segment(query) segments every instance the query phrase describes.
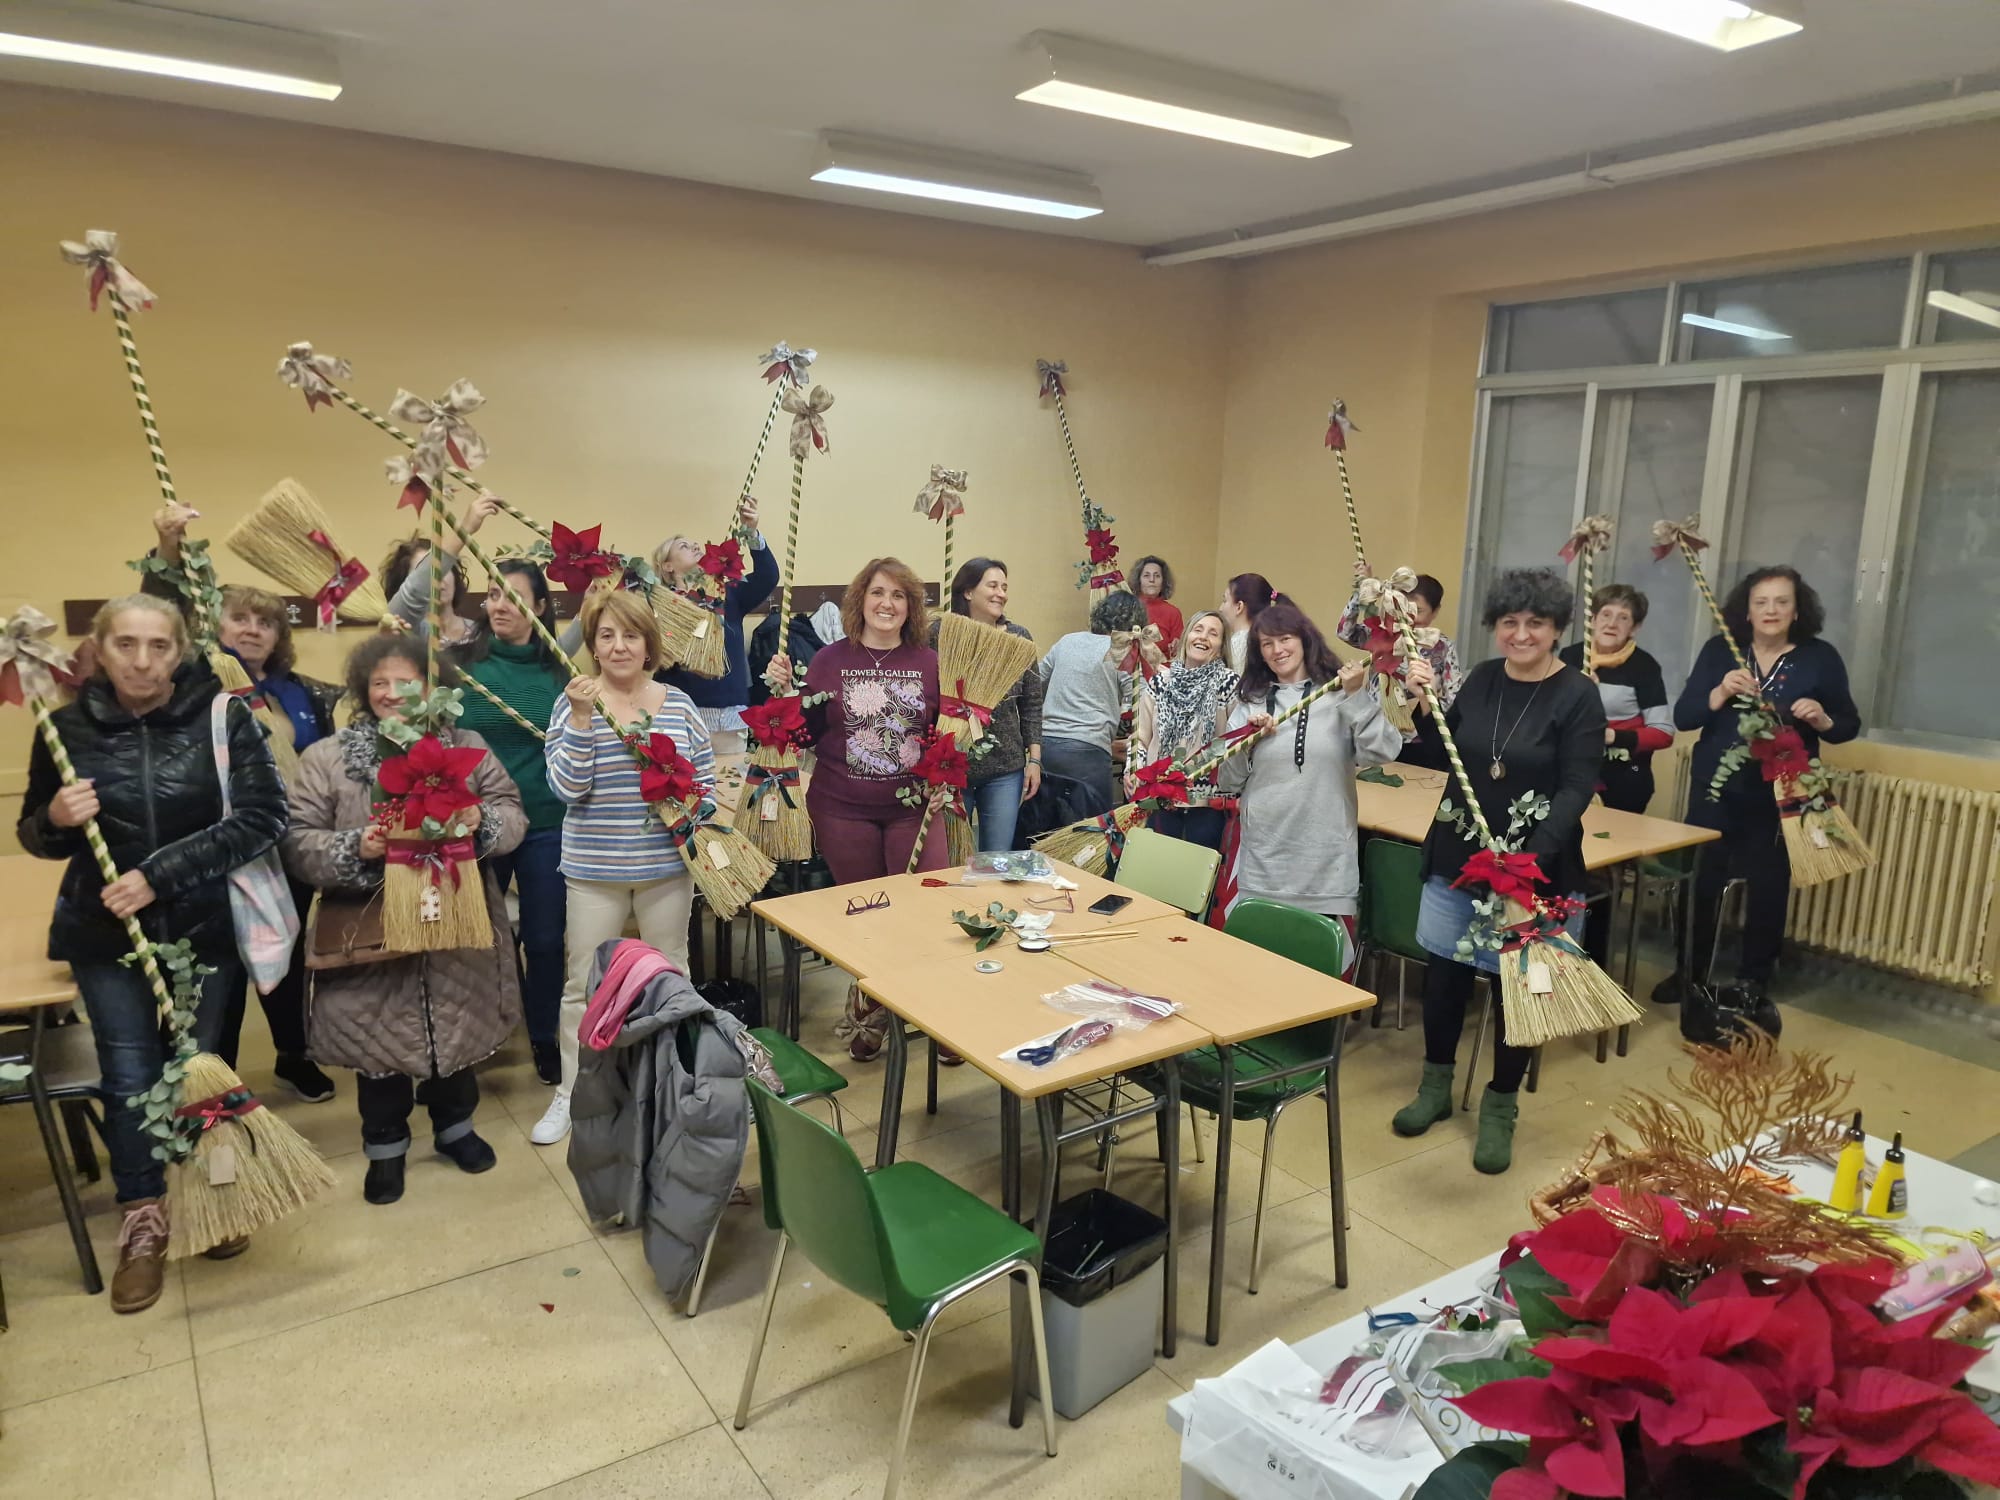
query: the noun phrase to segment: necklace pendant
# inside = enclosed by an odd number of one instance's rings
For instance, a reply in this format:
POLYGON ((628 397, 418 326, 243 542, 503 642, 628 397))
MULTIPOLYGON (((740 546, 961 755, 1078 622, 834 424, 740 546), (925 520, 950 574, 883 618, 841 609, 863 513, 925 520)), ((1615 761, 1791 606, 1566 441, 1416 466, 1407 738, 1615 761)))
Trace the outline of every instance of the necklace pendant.
POLYGON ((1503 760, 1496 757, 1492 761, 1489 767, 1490 778, 1496 781, 1504 780, 1506 775, 1506 768, 1503 760))

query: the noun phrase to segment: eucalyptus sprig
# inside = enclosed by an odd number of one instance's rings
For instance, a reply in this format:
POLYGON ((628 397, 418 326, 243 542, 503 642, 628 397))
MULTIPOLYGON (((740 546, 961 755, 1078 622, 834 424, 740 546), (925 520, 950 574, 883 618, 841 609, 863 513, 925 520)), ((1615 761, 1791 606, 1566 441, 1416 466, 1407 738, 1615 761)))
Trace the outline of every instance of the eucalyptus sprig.
MULTIPOLYGON (((161 1076, 149 1089, 126 1100, 127 1105, 142 1112, 141 1129, 152 1139, 151 1158, 164 1163, 183 1160, 190 1155, 199 1134, 199 1126, 177 1116, 179 1086, 198 1048, 193 1037, 204 977, 216 973, 216 967, 196 962, 191 944, 185 939, 168 944, 149 944, 147 950, 167 977, 172 1005, 168 1022, 175 1052, 163 1065, 161 1076)), ((141 951, 123 955, 119 961, 128 967, 143 961, 141 951)))

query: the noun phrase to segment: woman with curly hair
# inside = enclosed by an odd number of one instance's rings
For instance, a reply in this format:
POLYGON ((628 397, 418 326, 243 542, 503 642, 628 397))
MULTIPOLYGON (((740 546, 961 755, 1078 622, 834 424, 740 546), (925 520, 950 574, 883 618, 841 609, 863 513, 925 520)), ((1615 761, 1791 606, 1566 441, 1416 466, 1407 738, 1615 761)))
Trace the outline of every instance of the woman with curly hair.
MULTIPOLYGON (((1174 666, 1148 680, 1138 696, 1133 732, 1138 747, 1132 758, 1138 767, 1171 757, 1187 764, 1212 746, 1227 726, 1240 679, 1223 658, 1226 627, 1219 611, 1199 612, 1186 628, 1174 666)), ((1187 806, 1157 810, 1148 817, 1147 826, 1159 833, 1220 850, 1226 830, 1226 810, 1211 805, 1217 789, 1212 776, 1190 781, 1187 806)), ((1126 775, 1127 797, 1136 790, 1136 774, 1126 775)))
POLYGON ((1148 555, 1139 559, 1133 571, 1134 587, 1146 609, 1148 622, 1160 630, 1164 651, 1172 654, 1183 632, 1183 618, 1180 609, 1171 603, 1175 585, 1172 571, 1165 559, 1156 555, 1148 555))
MULTIPOLYGON (((1700 847, 1694 882, 1691 957, 1695 982, 1708 979, 1722 895, 1732 873, 1746 882, 1746 903, 1738 981, 1750 1001, 1761 1001, 1779 956, 1788 907, 1790 868, 1775 797, 1753 762, 1746 759, 1717 784, 1725 752, 1740 741, 1739 712, 1762 700, 1774 706, 1781 723, 1797 730, 1808 754, 1817 755, 1821 743, 1845 743, 1860 734, 1861 722, 1839 651, 1822 637, 1825 614, 1819 596, 1793 567, 1756 568, 1736 584, 1722 604, 1731 636, 1755 670, 1743 670, 1720 633, 1703 645, 1673 711, 1677 728, 1701 731, 1690 757, 1689 823, 1719 830, 1721 840, 1700 847)), ((1684 998, 1684 976, 1676 973, 1654 990, 1654 1000, 1670 1004, 1684 998)))
MULTIPOLYGON (((1449 784, 1447 799, 1476 798, 1486 823, 1503 842, 1536 857, 1545 890, 1581 900, 1586 884, 1581 819, 1596 790, 1606 722, 1596 685, 1561 662, 1555 648, 1571 617, 1573 593, 1568 580, 1552 569, 1504 571, 1490 584, 1482 616, 1498 656, 1470 670, 1446 719, 1471 785, 1449 784)), ((1495 977, 1490 988, 1496 1028, 1492 1078, 1481 1102, 1473 1163, 1480 1173, 1503 1173, 1509 1166, 1521 1086, 1532 1052, 1508 1043, 1494 952, 1478 948, 1470 964, 1458 958, 1458 945, 1475 922, 1474 891, 1453 886, 1468 858, 1482 846, 1468 819, 1434 822, 1423 847, 1423 888, 1416 939, 1429 954, 1424 991, 1425 1058, 1418 1096, 1392 1120, 1397 1134, 1416 1137, 1452 1115, 1455 1056, 1478 972, 1495 977)), ((1582 924, 1580 910, 1568 922, 1573 937, 1582 924)))

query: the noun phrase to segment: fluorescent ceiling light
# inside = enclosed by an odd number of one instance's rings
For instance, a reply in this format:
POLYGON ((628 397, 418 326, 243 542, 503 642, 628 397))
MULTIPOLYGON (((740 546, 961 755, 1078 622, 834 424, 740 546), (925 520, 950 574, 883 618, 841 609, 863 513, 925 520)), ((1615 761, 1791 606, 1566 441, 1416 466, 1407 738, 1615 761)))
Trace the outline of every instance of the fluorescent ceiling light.
POLYGON ((1349 148, 1352 142, 1348 124, 1327 98, 1250 79, 1056 34, 1038 31, 1027 40, 1033 82, 1015 96, 1020 100, 1299 157, 1313 158, 1349 148))
POLYGON ((1758 341, 1790 341, 1793 336, 1774 330, 1725 320, 1684 311, 1680 320, 1683 324, 1758 341))
POLYGON ((1077 220, 1103 213, 1103 203, 1091 179, 1081 174, 1003 161, 983 156, 830 133, 822 136, 820 164, 811 176, 813 181, 980 207, 1077 220))
POLYGON ((324 100, 336 99, 342 91, 333 49, 315 38, 272 28, 111 0, 73 0, 69 3, 48 3, 44 0, 13 0, 0 9, 0 55, 119 70, 324 100))
POLYGON ((1803 28, 1784 0, 1759 0, 1757 9, 1734 0, 1570 0, 1575 3, 1707 45, 1718 50, 1732 51, 1796 33, 1803 28))
POLYGON ((1928 292, 1927 301, 1931 307, 1975 321, 1990 327, 2000 328, 2000 309, 1983 299, 1993 294, 1960 295, 1941 290, 1928 292))

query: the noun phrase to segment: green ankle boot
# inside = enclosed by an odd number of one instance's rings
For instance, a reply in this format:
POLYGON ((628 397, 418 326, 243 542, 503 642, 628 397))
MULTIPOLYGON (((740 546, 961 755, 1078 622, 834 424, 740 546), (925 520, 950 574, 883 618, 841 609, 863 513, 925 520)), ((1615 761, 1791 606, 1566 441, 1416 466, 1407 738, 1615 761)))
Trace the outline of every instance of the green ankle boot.
POLYGON ((1407 1137, 1421 1136, 1433 1125, 1451 1117, 1454 1074, 1454 1065, 1425 1062, 1418 1092, 1414 1100, 1394 1115, 1391 1125, 1397 1134, 1407 1137))
POLYGON ((1518 1099, 1516 1093, 1498 1093, 1489 1086, 1483 1094, 1479 1112, 1473 1163, 1477 1171, 1491 1175, 1503 1174, 1510 1168, 1512 1142, 1518 1115, 1518 1099))

